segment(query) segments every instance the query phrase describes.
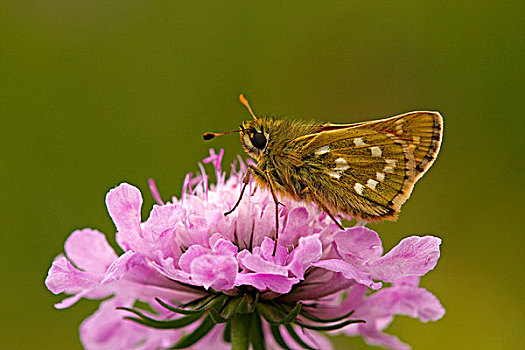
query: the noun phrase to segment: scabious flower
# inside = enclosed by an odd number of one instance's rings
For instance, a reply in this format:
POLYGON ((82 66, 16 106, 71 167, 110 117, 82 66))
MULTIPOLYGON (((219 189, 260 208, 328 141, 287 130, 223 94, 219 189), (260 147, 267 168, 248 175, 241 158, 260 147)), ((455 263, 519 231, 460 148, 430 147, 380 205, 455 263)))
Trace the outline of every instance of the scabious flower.
POLYGON ((108 211, 117 229, 116 240, 123 253, 119 255, 111 248, 103 233, 88 228, 73 232, 65 243, 65 253, 56 257, 47 276, 46 285, 51 292, 72 295, 57 304, 56 308, 67 308, 82 298, 103 299, 98 310, 80 325, 81 341, 86 349, 231 348, 235 349, 298 348, 331 349, 326 333, 336 332, 363 337, 367 343, 393 349, 410 349, 396 337, 382 332, 397 315, 408 315, 424 322, 441 318, 445 311, 435 296, 418 286, 419 278, 434 268, 439 257, 440 238, 430 236, 406 238, 384 255, 381 241, 377 233, 365 227, 354 227, 340 230, 327 215, 314 206, 285 199, 279 208, 280 232, 274 255, 274 202, 267 190, 250 188, 237 209, 228 216, 224 215, 238 199, 246 165, 240 158, 228 178, 221 168, 222 150, 217 156, 212 149, 203 163, 213 163, 217 184, 211 185, 202 164, 200 176, 186 175, 181 198, 164 203, 152 181, 150 187, 157 202, 146 221, 141 222, 142 195, 136 187, 124 183, 109 191, 106 197, 108 211))

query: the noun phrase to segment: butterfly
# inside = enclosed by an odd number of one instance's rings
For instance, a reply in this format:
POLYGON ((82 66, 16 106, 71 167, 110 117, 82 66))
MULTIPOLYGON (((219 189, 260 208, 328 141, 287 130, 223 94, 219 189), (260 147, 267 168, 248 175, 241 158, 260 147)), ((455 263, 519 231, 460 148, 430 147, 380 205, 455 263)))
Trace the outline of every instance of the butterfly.
POLYGON ((343 230, 342 224, 333 216, 339 213, 349 215, 362 222, 386 220, 396 220, 401 207, 410 196, 415 184, 433 164, 439 152, 443 135, 443 117, 437 112, 421 111, 411 112, 385 119, 349 124, 320 123, 276 118, 255 115, 245 97, 240 94, 240 101, 249 111, 253 119, 242 123, 240 129, 226 133, 206 133, 202 136, 207 140, 229 133, 239 132, 242 146, 248 155, 257 160, 257 165, 249 166, 238 201, 226 215, 234 211, 241 201, 251 175, 261 187, 269 189, 275 202, 276 218, 276 243, 278 238, 278 213, 279 197, 287 196, 299 201, 313 202, 322 210, 343 230))

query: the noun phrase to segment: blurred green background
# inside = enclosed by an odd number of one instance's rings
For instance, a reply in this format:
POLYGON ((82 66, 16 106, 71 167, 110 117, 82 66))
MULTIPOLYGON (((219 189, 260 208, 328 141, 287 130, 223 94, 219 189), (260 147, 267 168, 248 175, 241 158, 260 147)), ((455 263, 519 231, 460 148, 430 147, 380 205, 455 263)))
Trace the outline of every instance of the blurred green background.
MULTIPOLYGON (((83 301, 68 310, 53 310, 53 303, 61 299, 46 290, 43 282, 51 262, 72 230, 84 227, 98 228, 113 240, 114 227, 104 207, 105 193, 123 180, 139 186, 145 194, 144 215, 154 204, 147 189, 147 178, 154 177, 164 198, 180 194, 182 179, 211 148, 225 148, 228 163, 242 149, 235 135, 205 143, 200 136, 205 131, 230 131, 250 117, 238 101, 238 93, 246 93, 256 113, 335 122, 358 122, 421 109, 439 110, 445 118, 445 135, 442 150, 435 165, 416 187, 397 223, 374 224, 389 249, 405 236, 433 234, 443 238, 442 255, 437 267, 422 280, 422 285, 436 294, 448 312, 438 323, 425 324, 399 316, 388 330, 417 349, 514 349, 525 345, 523 228, 524 172, 525 48, 525 1, 490 1, 322 2, 294 2, 68 1, 4 1, 0 5, 0 112, 2 183, 0 250, 2 312, 0 316, 1 349, 79 349, 78 325, 97 308, 97 302, 83 301)), ((337 339, 337 348, 366 349, 362 339, 337 339)))

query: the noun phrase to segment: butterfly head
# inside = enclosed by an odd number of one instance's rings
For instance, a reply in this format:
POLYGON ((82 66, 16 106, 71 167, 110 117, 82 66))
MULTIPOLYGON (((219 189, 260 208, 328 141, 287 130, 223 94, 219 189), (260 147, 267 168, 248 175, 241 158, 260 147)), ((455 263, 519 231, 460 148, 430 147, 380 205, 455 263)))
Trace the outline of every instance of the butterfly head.
POLYGON ((266 121, 263 117, 258 119, 252 120, 247 122, 243 122, 240 128, 240 138, 242 146, 247 153, 252 157, 256 159, 259 159, 261 155, 266 148, 268 143, 268 136, 269 138, 268 130, 266 126, 266 121))
POLYGON ((238 130, 222 133, 216 133, 208 132, 203 135, 204 140, 210 140, 218 136, 232 133, 239 132, 242 146, 246 153, 257 160, 259 160, 261 156, 268 146, 270 129, 272 125, 272 119, 262 116, 257 117, 253 112, 249 104, 244 95, 240 95, 239 98, 241 103, 247 108, 253 119, 249 121, 243 122, 238 130))

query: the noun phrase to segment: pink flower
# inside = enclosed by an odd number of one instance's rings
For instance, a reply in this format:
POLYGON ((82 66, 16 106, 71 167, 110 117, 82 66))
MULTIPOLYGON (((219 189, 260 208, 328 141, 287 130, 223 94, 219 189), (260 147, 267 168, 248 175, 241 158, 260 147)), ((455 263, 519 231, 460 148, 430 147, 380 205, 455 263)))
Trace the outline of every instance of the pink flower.
POLYGON ((401 350, 409 347, 395 337, 382 332, 397 314, 418 318, 424 322, 441 318, 445 310, 430 292, 417 286, 419 278, 434 268, 439 257, 440 239, 435 237, 408 237, 385 255, 378 234, 364 227, 357 227, 340 230, 327 215, 311 205, 282 199, 284 206, 279 207, 280 234, 274 255, 274 203, 268 191, 248 187, 239 207, 227 217, 223 213, 231 208, 238 198, 246 165, 240 158, 238 171, 233 164, 229 179, 221 169, 222 151, 217 155, 212 150, 204 162, 214 164, 216 184, 208 186, 208 176, 201 165, 201 175, 185 177, 182 198, 163 203, 152 181, 150 186, 157 202, 146 221, 141 223, 142 195, 138 189, 125 183, 109 191, 105 203, 117 229, 116 241, 124 253, 117 255, 101 233, 90 228, 73 232, 65 243, 65 254, 57 257, 49 270, 46 285, 52 292, 72 295, 55 306, 64 309, 82 298, 97 299, 113 297, 102 302, 98 311, 83 322, 80 329, 82 342, 87 349, 125 349, 135 346, 140 349, 153 349, 170 347, 227 348, 244 323, 249 322, 253 349, 261 346, 297 348, 301 347, 328 348, 330 343, 318 330, 338 331, 353 336, 361 335, 370 344, 401 350), (149 304, 149 311, 136 308, 137 302, 149 304), (392 286, 383 288, 381 282, 393 282, 392 286))

